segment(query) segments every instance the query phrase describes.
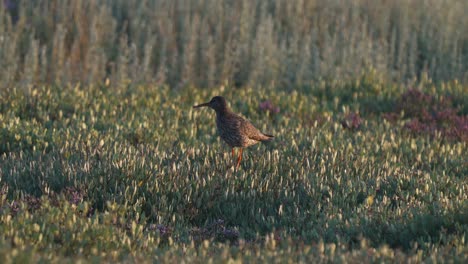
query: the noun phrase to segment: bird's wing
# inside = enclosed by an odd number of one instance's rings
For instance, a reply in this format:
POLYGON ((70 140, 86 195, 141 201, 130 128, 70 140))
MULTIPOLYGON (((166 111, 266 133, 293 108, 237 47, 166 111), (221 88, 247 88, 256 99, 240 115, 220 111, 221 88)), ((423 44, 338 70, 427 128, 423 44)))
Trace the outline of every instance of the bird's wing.
POLYGON ((261 141, 265 139, 262 133, 247 120, 246 120, 241 117, 238 118, 240 118, 239 123, 240 121, 240 126, 242 133, 248 137, 249 138, 254 140, 261 141))

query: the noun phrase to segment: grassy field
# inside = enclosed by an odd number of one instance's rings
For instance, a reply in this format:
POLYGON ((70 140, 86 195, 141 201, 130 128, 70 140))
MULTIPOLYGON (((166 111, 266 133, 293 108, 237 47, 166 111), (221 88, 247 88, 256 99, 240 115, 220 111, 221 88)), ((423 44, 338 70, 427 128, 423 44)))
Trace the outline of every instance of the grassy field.
POLYGON ((468 0, 361 0, 355 1, 303 0, 163 0, 23 1, 3 0, 0 5, 0 263, 134 262, 147 263, 301 262, 306 263, 444 262, 463 263, 468 261, 468 25, 468 0), (230 149, 218 138, 212 109, 192 109, 192 105, 205 102, 217 94, 227 98, 233 110, 251 120, 259 129, 276 137, 271 143, 246 148, 240 170, 234 170, 230 149))
POLYGON ((468 251, 466 241, 468 228, 467 181, 467 86, 452 81, 438 86, 428 82, 413 90, 387 84, 374 75, 368 74, 354 82, 319 83, 313 91, 275 91, 267 95, 255 89, 238 90, 221 87, 212 91, 187 89, 176 92, 166 87, 141 86, 109 87, 102 86, 64 87, 45 86, 3 93, 0 107, 1 163, 0 258, 15 262, 47 260, 62 261, 91 260, 122 261, 226 261, 231 259, 258 261, 429 261, 467 261, 468 251), (250 118, 260 128, 277 136, 272 143, 248 148, 239 172, 233 169, 229 149, 221 143, 215 132, 214 111, 191 109, 192 105, 208 100, 213 94, 225 94, 234 110, 250 118))
POLYGON ((108 79, 115 84, 127 81, 169 85, 176 88, 193 85, 202 88, 216 87, 228 82, 236 86, 265 87, 276 86, 303 87, 324 78, 335 80, 354 79, 371 69, 391 80, 402 82, 422 79, 425 74, 435 81, 468 81, 468 0, 355 0, 351 1, 333 0, 147 0, 79 0, 69 1, 39 0, 31 1, 3 0, 3 2, 20 2, 16 5, 0 5, 0 87, 36 85, 40 83, 53 83, 63 85, 71 83, 92 84, 101 83, 108 79))

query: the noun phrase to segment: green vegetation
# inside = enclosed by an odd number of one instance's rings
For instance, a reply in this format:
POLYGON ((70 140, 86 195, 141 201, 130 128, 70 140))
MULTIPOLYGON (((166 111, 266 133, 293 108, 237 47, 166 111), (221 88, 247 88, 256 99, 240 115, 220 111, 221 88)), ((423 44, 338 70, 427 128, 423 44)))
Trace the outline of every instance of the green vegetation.
MULTIPOLYGON (((466 116, 457 133, 444 132, 443 127, 433 127, 434 131, 416 131, 410 125, 412 118, 393 111, 409 105, 418 111, 441 104, 423 105, 417 110, 418 99, 428 95, 422 91, 409 102, 397 86, 389 86, 365 75, 358 83, 323 83, 335 94, 292 92, 277 91, 268 96, 269 104, 281 108, 277 113, 259 105, 265 98, 255 89, 203 91, 187 89, 174 92, 168 88, 144 86, 122 88, 98 86, 80 87, 39 87, 24 91, 16 90, 2 95, 0 120, 1 146, 1 183, 2 188, 0 238, 1 258, 23 260, 93 258, 125 260, 168 260, 200 258, 226 261, 230 258, 249 260, 334 260, 346 259, 399 260, 410 257, 416 260, 439 259, 466 260, 467 248, 465 244, 468 229, 467 178, 466 116), (191 105, 210 99, 211 94, 223 94, 232 99, 231 106, 251 118, 261 129, 277 136, 271 144, 248 148, 241 170, 234 171, 229 149, 222 145, 215 133, 213 112, 192 110, 191 105), (355 86, 367 89, 351 96, 347 93, 355 86)), ((435 90, 438 95, 453 95, 467 102, 466 86, 451 82, 440 86, 425 84, 421 91, 435 90)), ((445 108, 462 109, 453 102, 445 108)), ((433 96, 433 100, 443 103, 442 96, 433 96)))
POLYGON ((315 0, 222 0, 87 0, 59 1, 43 0, 22 1, 17 9, 7 11, 0 6, 0 86, 25 86, 51 82, 66 85, 70 83, 94 84, 109 79, 114 85, 129 80, 137 82, 164 83, 173 87, 190 86, 211 88, 227 82, 236 86, 264 87, 272 85, 287 87, 307 86, 320 79, 342 79, 355 78, 372 68, 390 80, 409 81, 422 78, 425 74, 435 81, 468 80, 468 1, 462 0, 365 0, 343 1, 315 0))
POLYGON ((0 260, 4 263, 53 262, 226 262, 230 261, 261 262, 468 262, 468 253, 468 39, 468 2, 455 0, 337 1, 249 1, 170 0, 56 1, 20 1, 19 7, 0 5, 0 199, 0 260), (217 137, 213 111, 192 109, 192 105, 209 100, 214 95, 226 96, 233 110, 249 118, 260 129, 276 136, 271 143, 246 148, 240 170, 234 171, 232 153, 217 137))

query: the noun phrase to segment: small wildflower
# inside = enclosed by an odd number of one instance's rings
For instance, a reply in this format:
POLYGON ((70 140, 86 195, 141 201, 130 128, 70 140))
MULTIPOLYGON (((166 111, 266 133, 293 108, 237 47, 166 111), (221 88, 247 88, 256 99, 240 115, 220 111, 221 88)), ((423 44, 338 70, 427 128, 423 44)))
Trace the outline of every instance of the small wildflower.
POLYGON ((355 130, 359 128, 361 126, 362 122, 362 118, 356 113, 351 113, 347 115, 341 123, 344 129, 348 129, 355 130))
POLYGON ((171 229, 168 227, 161 224, 157 225, 157 228, 161 236, 164 237, 169 236, 171 233, 171 229))
POLYGON ((404 93, 398 101, 395 111, 397 113, 386 113, 383 117, 388 120, 392 120, 397 116, 399 112, 404 112, 405 118, 409 119, 404 126, 407 130, 415 134, 428 134, 433 136, 439 133, 444 137, 448 139, 466 141, 468 140, 468 117, 458 115, 456 110, 452 104, 452 101, 450 97, 445 97, 437 98, 416 89, 410 89, 404 93))
POLYGON ((279 107, 274 105, 270 100, 268 100, 261 102, 259 105, 260 110, 264 111, 265 112, 269 112, 271 114, 275 114, 279 113, 280 109, 279 107))
POLYGON ((66 187, 64 191, 66 197, 69 202, 76 205, 81 202, 82 202, 86 195, 83 191, 74 187, 66 187))

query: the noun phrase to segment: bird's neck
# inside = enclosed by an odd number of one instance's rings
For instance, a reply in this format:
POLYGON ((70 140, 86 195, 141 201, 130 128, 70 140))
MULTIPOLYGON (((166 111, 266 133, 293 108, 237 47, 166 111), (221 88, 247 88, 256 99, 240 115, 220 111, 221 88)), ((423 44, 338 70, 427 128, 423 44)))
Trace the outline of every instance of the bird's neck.
POLYGON ((230 114, 231 112, 229 108, 225 107, 220 109, 217 109, 216 113, 218 115, 216 116, 223 117, 230 114))
POLYGON ((225 107, 222 107, 218 109, 216 109, 216 114, 219 115, 225 115, 230 113, 231 111, 227 106, 223 106, 225 107))

